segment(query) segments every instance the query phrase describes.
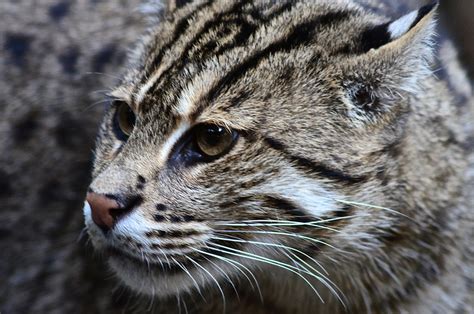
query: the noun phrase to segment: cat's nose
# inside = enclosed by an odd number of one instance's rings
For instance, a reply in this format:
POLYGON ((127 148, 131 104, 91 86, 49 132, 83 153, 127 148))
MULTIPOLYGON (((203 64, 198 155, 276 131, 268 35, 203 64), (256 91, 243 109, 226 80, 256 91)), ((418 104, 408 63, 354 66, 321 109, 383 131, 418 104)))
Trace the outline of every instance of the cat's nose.
POLYGON ((113 198, 109 196, 92 192, 88 192, 87 195, 86 200, 89 204, 91 208, 92 219, 96 225, 102 229, 105 232, 113 228, 114 224, 122 217, 127 213, 133 209, 133 206, 122 206, 113 198))

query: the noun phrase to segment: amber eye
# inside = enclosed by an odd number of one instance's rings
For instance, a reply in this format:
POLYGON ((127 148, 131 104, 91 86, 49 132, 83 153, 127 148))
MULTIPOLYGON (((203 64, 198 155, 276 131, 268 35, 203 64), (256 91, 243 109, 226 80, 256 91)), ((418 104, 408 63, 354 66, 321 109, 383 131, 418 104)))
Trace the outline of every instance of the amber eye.
POLYGON ((134 113, 127 103, 122 102, 118 105, 116 118, 120 129, 127 137, 131 134, 134 128, 136 120, 136 117, 134 113))
POLYGON ((234 142, 235 138, 235 134, 227 129, 223 127, 216 125, 204 125, 199 127, 196 131, 196 143, 201 152, 210 157, 215 157, 224 153, 228 151, 231 147, 234 142))

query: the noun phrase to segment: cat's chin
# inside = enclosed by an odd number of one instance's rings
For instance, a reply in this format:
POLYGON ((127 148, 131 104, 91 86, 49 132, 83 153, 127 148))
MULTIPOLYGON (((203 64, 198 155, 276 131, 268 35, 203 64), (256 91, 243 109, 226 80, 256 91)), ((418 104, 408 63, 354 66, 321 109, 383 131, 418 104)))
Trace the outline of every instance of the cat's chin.
POLYGON ((181 269, 171 268, 157 264, 151 264, 126 256, 118 254, 115 252, 108 256, 108 264, 118 278, 127 286, 138 293, 153 296, 160 296, 164 297, 192 289, 192 284, 186 274, 181 269))

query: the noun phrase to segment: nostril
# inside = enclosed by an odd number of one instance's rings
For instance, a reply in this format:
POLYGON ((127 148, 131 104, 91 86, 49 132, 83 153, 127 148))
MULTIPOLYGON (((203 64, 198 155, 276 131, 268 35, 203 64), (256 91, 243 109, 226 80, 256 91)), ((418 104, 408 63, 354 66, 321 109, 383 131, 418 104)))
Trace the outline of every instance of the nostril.
POLYGON ((114 224, 127 213, 142 202, 142 196, 137 196, 131 197, 125 200, 124 204, 122 204, 117 201, 118 197, 108 194, 101 194, 90 192, 87 195, 86 200, 89 204, 91 208, 92 219, 96 225, 102 229, 105 232, 113 228, 114 224))
POLYGON ((136 195, 125 199, 124 206, 116 208, 112 210, 110 210, 109 214, 113 217, 114 221, 117 221, 126 214, 142 203, 143 199, 140 195, 136 195))

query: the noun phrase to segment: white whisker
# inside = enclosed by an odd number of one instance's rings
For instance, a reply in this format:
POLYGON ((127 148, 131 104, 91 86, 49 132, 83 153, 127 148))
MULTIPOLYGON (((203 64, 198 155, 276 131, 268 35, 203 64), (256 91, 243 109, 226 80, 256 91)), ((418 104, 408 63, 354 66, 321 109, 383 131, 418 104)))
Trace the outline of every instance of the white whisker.
POLYGON ((217 270, 219 272, 223 275, 230 284, 236 294, 238 300, 240 301, 240 296, 237 289, 235 285, 231 279, 224 270, 215 263, 208 258, 204 256, 201 256, 214 266, 217 270))
POLYGON ((231 226, 235 227, 264 226, 270 226, 268 227, 277 226, 283 227, 286 226, 292 227, 301 226, 310 226, 328 230, 336 232, 340 232, 339 230, 329 227, 321 225, 330 222, 361 217, 365 217, 370 215, 351 215, 351 216, 331 218, 327 219, 323 219, 309 222, 299 222, 283 220, 240 220, 236 223, 233 222, 229 223, 213 223, 216 225, 231 226))
POLYGON ((178 313, 181 314, 181 299, 178 293, 176 293, 177 305, 178 309, 178 313))
POLYGON ((183 302, 183 305, 185 310, 185 314, 188 314, 188 310, 186 302, 184 299, 183 297, 183 301, 182 299, 183 302))
POLYGON ((384 210, 395 214, 400 215, 404 217, 413 221, 415 221, 414 219, 400 212, 390 208, 376 205, 366 204, 368 203, 357 202, 345 200, 334 199, 334 201, 344 204, 370 208, 384 210))
POLYGON ((294 261, 294 262, 305 270, 309 272, 313 271, 321 275, 322 279, 319 280, 323 285, 327 287, 334 296, 339 300, 342 305, 346 308, 346 306, 344 302, 340 296, 339 293, 343 293, 342 292, 335 283, 330 280, 330 279, 323 275, 317 270, 303 259, 296 254, 290 251, 288 251, 288 254, 283 252, 288 258, 294 261), (300 262, 296 261, 288 255, 290 253, 293 257, 300 261, 300 262), (338 293, 336 290, 336 288, 340 292, 338 293), (301 265, 302 262, 305 265, 301 265), (306 268, 309 267, 310 269, 306 268))
POLYGON ((263 297, 261 292, 260 287, 256 278, 249 268, 242 264, 238 262, 228 258, 221 256, 208 252, 203 251, 198 249, 194 249, 196 252, 216 258, 228 263, 233 266, 243 274, 244 276, 249 282, 252 288, 252 290, 255 290, 255 287, 250 279, 247 275, 240 267, 244 268, 250 275, 254 281, 261 300, 263 303, 263 297))
POLYGON ((93 103, 89 105, 82 109, 82 113, 86 112, 93 107, 94 107, 100 104, 110 102, 110 99, 106 99, 104 100, 100 100, 93 103))
POLYGON ((191 274, 187 268, 176 260, 175 258, 171 257, 170 257, 173 261, 175 263, 189 276, 195 285, 196 288, 198 292, 203 299, 205 301, 206 301, 205 297, 204 297, 200 288, 199 285, 195 279, 191 274))
POLYGON ((324 241, 315 239, 310 237, 294 233, 282 232, 273 231, 253 230, 229 230, 225 229, 223 230, 217 230, 218 232, 233 233, 250 233, 257 234, 274 235, 278 235, 292 237, 303 239, 314 243, 321 244, 325 245, 333 249, 339 251, 343 251, 331 245, 324 241))
MULTIPOLYGON (((300 273, 299 272, 299 268, 293 266, 285 263, 264 257, 248 252, 231 248, 221 245, 214 243, 209 243, 210 245, 218 247, 222 249, 209 248, 223 253, 228 254, 261 262, 276 266, 289 271, 295 274, 305 281, 322 302, 323 304, 324 301, 319 293, 309 281, 309 280, 300 273)), ((317 278, 318 276, 308 272, 302 271, 305 273, 312 276, 317 278)))
MULTIPOLYGON (((214 239, 225 241, 244 243, 274 247, 287 249, 288 250, 296 252, 304 256, 309 259, 317 265, 327 274, 329 274, 328 273, 320 263, 312 257, 298 249, 281 244, 271 243, 262 242, 249 240, 245 240, 240 238, 236 239, 216 237, 211 237, 214 239)), ((325 276, 323 274, 318 271, 318 272, 321 276, 325 276)))
POLYGON ((204 267, 198 263, 188 256, 185 255, 186 258, 201 269, 211 277, 211 278, 216 284, 221 294, 223 303, 223 313, 225 313, 226 306, 226 302, 225 295, 219 283, 213 275, 204 267))
MULTIPOLYGON (((300 254, 307 258, 323 269, 323 271, 327 274, 327 272, 319 262, 312 257, 298 249, 284 245, 280 244, 262 242, 249 240, 237 239, 226 238, 216 237, 212 237, 213 239, 232 242, 245 243, 273 247, 281 248, 286 250, 293 256, 312 270, 321 278, 318 278, 339 300, 345 307, 345 305, 338 292, 334 290, 333 286, 341 293, 343 292, 327 277, 315 268, 301 258, 297 255, 291 252, 295 252, 300 254)), ((293 259, 285 253, 284 253, 287 257, 294 261, 298 265, 303 266, 306 271, 309 272, 311 271, 309 270, 298 262, 293 259)))

